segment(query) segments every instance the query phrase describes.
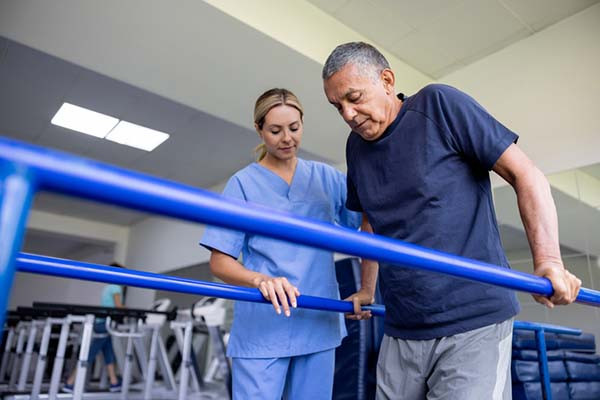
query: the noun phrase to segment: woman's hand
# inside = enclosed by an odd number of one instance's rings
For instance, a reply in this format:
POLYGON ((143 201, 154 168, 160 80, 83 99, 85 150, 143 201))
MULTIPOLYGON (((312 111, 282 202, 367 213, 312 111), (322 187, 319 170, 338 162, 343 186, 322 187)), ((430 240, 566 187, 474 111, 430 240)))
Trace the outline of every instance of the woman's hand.
POLYGON ((281 307, 284 311, 284 313, 288 318, 291 314, 290 309, 290 303, 293 308, 297 307, 297 298, 300 294, 299 290, 294 286, 284 277, 275 277, 261 276, 255 278, 253 281, 254 286, 259 289, 263 296, 272 303, 277 314, 281 314, 281 307))

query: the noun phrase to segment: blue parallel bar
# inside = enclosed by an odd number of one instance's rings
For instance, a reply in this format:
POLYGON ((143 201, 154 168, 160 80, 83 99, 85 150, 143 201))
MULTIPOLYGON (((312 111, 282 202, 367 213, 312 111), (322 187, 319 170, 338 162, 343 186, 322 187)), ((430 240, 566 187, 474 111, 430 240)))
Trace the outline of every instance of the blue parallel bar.
POLYGON ((26 224, 26 221, 33 197, 34 187, 27 170, 23 168, 17 168, 13 165, 0 162, 0 327, 4 326, 5 311, 7 308, 15 271, 15 257, 20 249, 26 224))
MULTIPOLYGON (((245 231, 314 247, 381 261, 402 266, 423 269, 530 293, 550 296, 553 292, 551 284, 547 279, 481 262, 428 249, 389 238, 355 231, 245 203, 231 200, 210 192, 67 154, 0 137, 0 159, 30 168, 39 183, 41 189, 48 190, 172 217, 245 231)), ((600 306, 600 292, 582 288, 576 301, 600 306)))
MULTIPOLYGON (((236 300, 270 304, 262 295, 258 289, 241 287, 225 284, 201 281, 169 276, 153 273, 87 263, 24 253, 19 253, 16 260, 17 269, 21 272, 41 274, 69 278, 102 282, 153 289, 224 298, 236 300)), ((297 298, 298 307, 305 308, 339 312, 353 312, 353 306, 351 302, 306 295, 302 295, 297 298)), ((380 305, 363 306, 363 310, 370 310, 373 315, 384 316, 385 308, 380 305)))
POLYGON ((565 334, 572 335, 581 335, 582 331, 579 329, 548 324, 540 323, 536 323, 524 321, 514 321, 513 325, 514 329, 534 331, 538 331, 542 330, 549 333, 565 334))

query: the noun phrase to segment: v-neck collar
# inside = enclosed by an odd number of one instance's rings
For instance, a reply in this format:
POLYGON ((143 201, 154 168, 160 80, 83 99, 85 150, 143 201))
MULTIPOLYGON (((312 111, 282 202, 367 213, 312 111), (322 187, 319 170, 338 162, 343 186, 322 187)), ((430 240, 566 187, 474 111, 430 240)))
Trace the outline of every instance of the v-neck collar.
POLYGON ((299 179, 300 169, 303 168, 303 161, 299 157, 291 180, 289 184, 280 176, 275 172, 257 162, 253 163, 256 168, 273 177, 276 177, 276 180, 271 180, 271 183, 279 187, 284 191, 285 195, 289 198, 293 188, 297 187, 297 182, 299 179))

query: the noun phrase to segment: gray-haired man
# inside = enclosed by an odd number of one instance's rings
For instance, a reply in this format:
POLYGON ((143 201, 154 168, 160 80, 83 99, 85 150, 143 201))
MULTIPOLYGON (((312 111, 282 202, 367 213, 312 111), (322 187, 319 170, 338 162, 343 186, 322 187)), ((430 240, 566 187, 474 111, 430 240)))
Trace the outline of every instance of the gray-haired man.
MULTIPOLYGON (((470 97, 454 88, 440 84, 428 85, 409 98, 394 92, 395 77, 385 57, 373 46, 358 42, 338 46, 329 57, 323 69, 325 95, 352 130, 347 141, 348 186, 347 208, 361 212, 376 233, 446 252, 510 268, 499 239, 488 172, 493 169, 514 187, 534 261, 534 273, 551 279, 555 292, 551 298, 535 297, 537 301, 550 307, 574 301, 582 282, 564 268, 560 255, 556 212, 547 181, 544 176, 515 144, 518 136, 498 122, 470 97)), ((386 308, 385 333, 377 368, 377 395, 379 399, 510 399, 510 366, 512 319, 520 311, 515 295, 509 290, 438 274, 380 263, 379 280, 386 308)), ((369 317, 357 307, 372 302, 377 270, 371 268, 363 270, 363 288, 353 296, 356 311, 352 318, 369 317)))

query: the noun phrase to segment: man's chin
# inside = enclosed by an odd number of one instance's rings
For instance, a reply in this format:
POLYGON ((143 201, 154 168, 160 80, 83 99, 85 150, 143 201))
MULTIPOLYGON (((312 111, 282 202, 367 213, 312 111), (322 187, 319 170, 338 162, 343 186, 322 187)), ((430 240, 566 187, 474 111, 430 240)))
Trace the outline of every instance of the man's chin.
POLYGON ((368 141, 372 141, 377 139, 380 135, 378 132, 366 131, 362 132, 355 132, 365 140, 368 141))

